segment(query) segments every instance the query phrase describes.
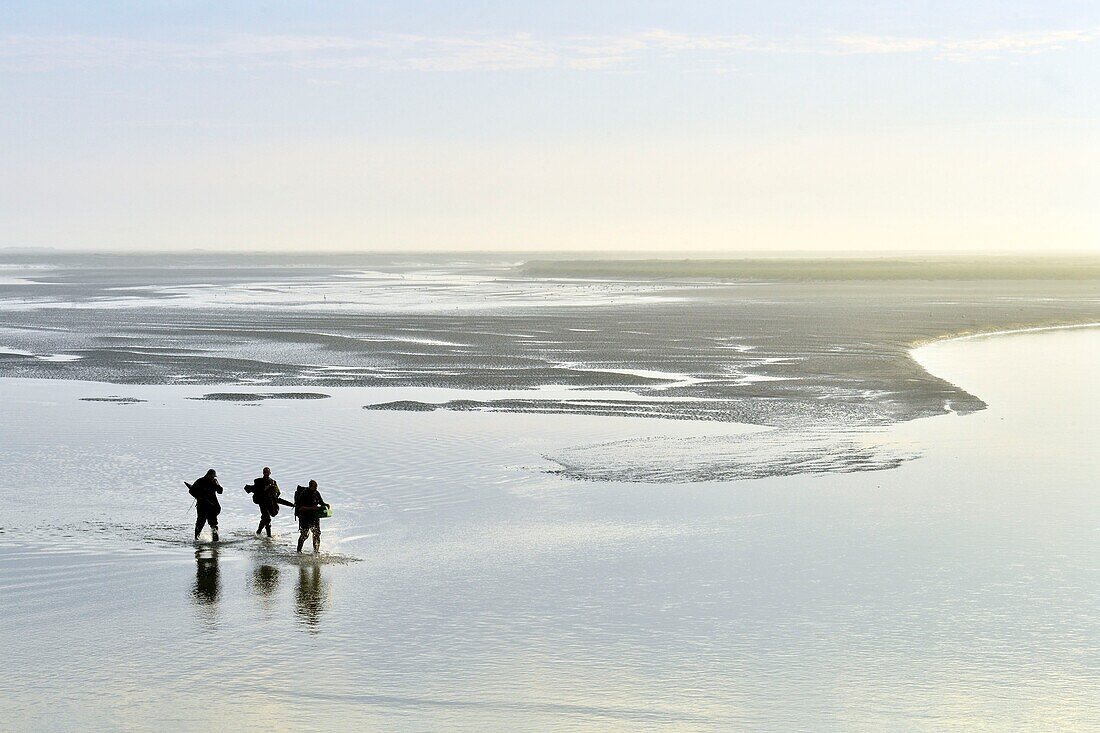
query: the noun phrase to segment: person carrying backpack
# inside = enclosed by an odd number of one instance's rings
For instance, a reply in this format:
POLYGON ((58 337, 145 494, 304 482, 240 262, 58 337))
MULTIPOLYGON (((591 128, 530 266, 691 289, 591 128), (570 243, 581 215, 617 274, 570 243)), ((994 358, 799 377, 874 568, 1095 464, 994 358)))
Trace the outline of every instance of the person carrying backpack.
POLYGON ((195 527, 195 541, 199 540, 200 533, 205 524, 209 524, 212 532, 212 539, 215 543, 219 540, 218 527, 218 515, 221 509, 217 494, 223 493, 223 489, 217 479, 215 469, 209 469, 205 475, 192 483, 187 485, 189 493, 195 498, 197 515, 195 527))
POLYGON ((294 499, 295 513, 299 521, 300 534, 297 546, 297 552, 301 553, 307 534, 312 533, 312 541, 314 553, 318 553, 320 549, 320 517, 329 506, 322 498, 316 480, 310 480, 307 486, 297 486, 294 499))
POLYGON ((280 498, 280 490, 277 483, 271 476, 271 471, 270 467, 263 467, 262 476, 254 480, 252 484, 244 487, 245 492, 252 494, 253 501, 260 508, 261 518, 255 534, 259 536, 266 528, 267 537, 271 537, 271 518, 278 514, 280 504, 293 507, 293 503, 280 498))

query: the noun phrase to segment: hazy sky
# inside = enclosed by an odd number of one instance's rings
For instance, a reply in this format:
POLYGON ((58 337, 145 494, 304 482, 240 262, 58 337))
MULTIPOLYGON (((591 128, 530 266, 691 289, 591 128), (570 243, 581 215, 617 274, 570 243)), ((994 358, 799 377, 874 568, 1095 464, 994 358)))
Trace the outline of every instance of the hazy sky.
POLYGON ((788 1, 547 1, 239 2, 2 0, 0 21, 0 246, 132 249, 687 249, 734 253, 747 250, 1100 250, 1100 2, 788 1))

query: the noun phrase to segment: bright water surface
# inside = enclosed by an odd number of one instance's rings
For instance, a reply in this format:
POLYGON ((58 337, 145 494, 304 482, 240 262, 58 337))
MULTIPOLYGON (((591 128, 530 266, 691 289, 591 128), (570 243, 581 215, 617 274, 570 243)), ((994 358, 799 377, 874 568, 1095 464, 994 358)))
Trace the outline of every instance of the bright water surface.
POLYGON ((0 695, 4 730, 753 730, 1084 730, 1100 728, 1100 503, 1097 497, 1100 332, 1080 329, 945 342, 918 351, 925 367, 987 401, 990 409, 968 416, 946 415, 896 426, 887 436, 924 456, 890 471, 706 483, 650 484, 574 481, 547 472, 546 454, 580 444, 650 436, 714 436, 742 431, 737 425, 588 416, 364 411, 381 389, 325 389, 332 399, 248 405, 187 400, 212 389, 0 379, 0 695), (253 539, 256 509, 241 489, 269 463, 286 491, 314 476, 336 512, 325 524, 323 560, 293 556, 293 519, 281 513, 273 543, 253 539), (191 546, 189 499, 181 484, 216 466, 225 486, 222 548, 191 546), (121 394, 148 400, 134 405, 84 401, 78 398, 121 394))

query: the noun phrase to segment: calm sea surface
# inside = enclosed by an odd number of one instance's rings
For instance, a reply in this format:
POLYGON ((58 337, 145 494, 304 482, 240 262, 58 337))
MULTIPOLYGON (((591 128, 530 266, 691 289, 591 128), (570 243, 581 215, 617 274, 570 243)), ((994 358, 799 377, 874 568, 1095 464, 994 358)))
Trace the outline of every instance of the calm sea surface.
POLYGON ((5 730, 724 730, 1087 730, 1100 728, 1100 515, 1098 456, 1100 331, 1068 330, 938 343, 916 353, 925 368, 987 402, 989 409, 966 416, 947 414, 898 425, 877 438, 921 456, 889 471, 688 483, 577 481, 552 473, 547 455, 582 444, 677 439, 681 451, 746 430, 738 425, 598 416, 367 411, 361 406, 392 395, 383 388, 328 388, 329 399, 244 403, 192 400, 210 388, 23 379, 0 379, 0 686, 5 730), (272 543, 251 537, 258 516, 242 487, 270 464, 285 490, 315 477, 336 514, 324 523, 322 559, 295 557, 293 519, 280 513, 272 543), (216 466, 225 488, 221 547, 191 545, 189 497, 181 484, 216 466), (80 400, 120 395, 146 401, 132 404, 80 400))

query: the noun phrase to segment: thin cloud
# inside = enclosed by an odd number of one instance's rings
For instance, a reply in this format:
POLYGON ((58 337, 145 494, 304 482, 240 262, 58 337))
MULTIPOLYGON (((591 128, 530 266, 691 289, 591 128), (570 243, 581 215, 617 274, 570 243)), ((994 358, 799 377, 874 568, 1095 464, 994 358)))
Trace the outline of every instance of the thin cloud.
POLYGON ((971 38, 940 39, 886 36, 840 36, 833 39, 839 54, 897 54, 930 53, 937 58, 947 60, 963 60, 995 57, 1014 54, 1038 54, 1062 51, 1071 46, 1093 43, 1100 39, 1100 29, 1083 30, 1040 31, 1007 33, 971 38))
POLYGON ((543 38, 527 33, 446 35, 382 34, 365 37, 293 35, 243 35, 194 42, 167 42, 128 38, 79 35, 0 37, 0 69, 33 71, 88 68, 303 69, 307 70, 350 69, 453 72, 552 69, 629 71, 645 64, 681 59, 712 68, 724 68, 742 56, 769 54, 845 55, 924 55, 938 60, 955 61, 1057 52, 1100 40, 1100 28, 1002 33, 964 38, 940 38, 864 35, 842 35, 818 38, 777 39, 738 34, 685 33, 659 29, 620 35, 543 38))
POLYGON ((940 42, 932 39, 882 36, 872 36, 859 35, 855 36, 841 36, 833 39, 834 53, 845 54, 908 54, 928 51, 937 48, 940 42))

